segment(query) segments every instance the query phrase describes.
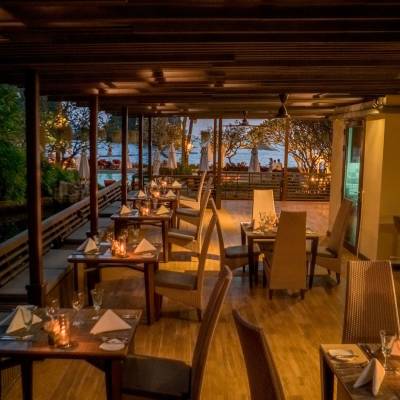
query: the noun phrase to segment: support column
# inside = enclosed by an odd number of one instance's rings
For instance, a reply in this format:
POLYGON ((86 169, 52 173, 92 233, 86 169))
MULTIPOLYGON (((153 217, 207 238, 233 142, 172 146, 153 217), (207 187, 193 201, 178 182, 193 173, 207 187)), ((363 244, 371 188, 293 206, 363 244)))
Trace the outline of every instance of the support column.
POLYGON ((150 182, 152 179, 152 117, 148 117, 148 178, 150 182))
POLYGON ((98 232, 98 209, 97 194, 98 190, 97 179, 97 132, 98 128, 97 124, 98 120, 98 96, 92 96, 90 99, 90 127, 89 132, 90 158, 89 162, 90 170, 90 232, 92 236, 96 235, 98 232))
POLYGON ((143 189, 144 184, 143 179, 143 136, 144 124, 143 117, 141 114, 139 117, 139 125, 138 146, 138 173, 139 185, 139 189, 143 189))
POLYGON ((286 199, 287 201, 288 181, 288 161, 289 143, 290 121, 288 117, 285 122, 285 133, 284 154, 284 165, 283 178, 282 187, 281 200, 285 201, 286 199))
POLYGON ((27 286, 28 302, 35 305, 43 306, 45 302, 46 284, 43 280, 43 265, 42 224, 41 193, 41 177, 40 154, 40 100, 39 77, 36 71, 29 71, 26 76, 25 98, 26 116, 26 143, 27 165, 27 198, 28 222, 29 273, 30 280, 27 286))
POLYGON ((216 205, 219 210, 221 207, 221 197, 222 193, 221 189, 222 177, 222 166, 223 162, 222 147, 222 138, 223 126, 223 122, 222 118, 219 118, 218 140, 218 154, 217 175, 215 184, 216 200, 216 205))
MULTIPOLYGON (((216 182, 217 168, 217 120, 218 119, 214 118, 213 137, 213 165, 212 169, 213 173, 213 181, 216 182)), ((216 197, 214 190, 214 201, 216 197)))
POLYGON ((126 206, 127 202, 127 169, 128 147, 128 117, 129 119, 128 111, 128 107, 124 106, 122 109, 122 116, 121 139, 122 157, 121 162, 121 204, 126 206))

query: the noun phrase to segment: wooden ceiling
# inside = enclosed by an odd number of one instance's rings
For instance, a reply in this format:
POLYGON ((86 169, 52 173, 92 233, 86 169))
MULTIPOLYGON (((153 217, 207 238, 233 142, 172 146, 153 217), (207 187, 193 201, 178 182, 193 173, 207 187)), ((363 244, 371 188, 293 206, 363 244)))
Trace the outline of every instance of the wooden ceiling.
POLYGON ((0 5, 0 81, 23 85, 25 71, 31 67, 40 72, 42 94, 58 99, 85 101, 89 95, 99 94, 102 109, 119 112, 122 105, 129 105, 131 113, 150 115, 188 115, 196 117, 240 117, 245 110, 250 118, 264 118, 274 116, 280 107, 279 93, 288 93, 287 109, 292 117, 320 118, 330 115, 336 107, 358 103, 384 95, 400 93, 400 1, 320 0, 279 0, 271 1, 249 0, 216 1, 186 0, 159 1, 121 0, 61 0, 53 1, 1 0, 0 5))

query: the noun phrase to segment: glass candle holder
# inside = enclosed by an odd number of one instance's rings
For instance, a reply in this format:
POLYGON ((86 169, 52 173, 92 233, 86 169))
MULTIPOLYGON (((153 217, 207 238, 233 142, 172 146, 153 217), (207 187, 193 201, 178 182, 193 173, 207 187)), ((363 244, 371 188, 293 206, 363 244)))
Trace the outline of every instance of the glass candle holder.
POLYGON ((124 236, 120 238, 119 242, 118 255, 122 257, 125 257, 127 255, 126 240, 125 236, 124 236))
POLYGON ((56 337, 56 343, 57 347, 63 348, 67 348, 71 346, 71 339, 70 324, 70 320, 68 314, 60 314, 58 318, 59 328, 59 332, 57 336, 56 337))

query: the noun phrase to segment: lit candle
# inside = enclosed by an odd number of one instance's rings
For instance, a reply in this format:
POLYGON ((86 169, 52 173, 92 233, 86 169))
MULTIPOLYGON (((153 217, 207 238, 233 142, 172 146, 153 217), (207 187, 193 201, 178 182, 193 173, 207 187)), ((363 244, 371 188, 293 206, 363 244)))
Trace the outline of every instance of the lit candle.
POLYGON ((69 318, 67 314, 60 314, 59 317, 59 333, 57 337, 57 346, 64 348, 70 346, 70 323, 69 318))
POLYGON ((160 193, 157 189, 157 191, 154 191, 153 194, 154 198, 159 198, 160 197, 160 193))

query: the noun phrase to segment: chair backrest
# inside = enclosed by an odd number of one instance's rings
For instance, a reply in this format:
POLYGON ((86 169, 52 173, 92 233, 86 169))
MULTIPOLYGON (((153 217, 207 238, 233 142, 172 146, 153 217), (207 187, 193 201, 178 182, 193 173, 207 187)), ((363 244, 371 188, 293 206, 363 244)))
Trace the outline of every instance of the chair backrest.
POLYGON ((237 310, 233 310, 233 316, 240 341, 246 366, 252 400, 284 400, 284 394, 280 379, 272 355, 271 351, 262 329, 258 326, 254 325, 243 319, 237 310))
POLYGON ((254 222, 254 228, 257 229, 260 224, 260 213, 266 213, 267 215, 271 214, 276 215, 273 190, 254 190, 253 193, 252 221, 254 222))
POLYGON ((280 217, 273 255, 270 280, 270 288, 295 289, 306 289, 306 212, 294 212, 282 211, 280 217))
POLYGON ((216 225, 218 238, 220 255, 220 263, 221 267, 226 264, 225 263, 225 259, 224 261, 225 253, 225 248, 222 230, 222 228, 219 217, 215 202, 214 201, 211 197, 210 201, 212 212, 216 219, 216 225))
POLYGON ((345 309, 342 339, 343 343, 380 343, 379 331, 382 329, 394 332, 399 332, 399 320, 393 275, 390 261, 348 261, 346 297, 345 309))
POLYGON ((197 193, 196 199, 197 203, 200 203, 202 194, 203 192, 203 188, 205 180, 207 173, 205 170, 204 172, 202 172, 201 176, 197 193))
POLYGON ((201 239, 202 230, 204 221, 204 216, 210 196, 211 192, 211 189, 206 189, 208 190, 205 190, 202 196, 200 207, 199 221, 196 230, 195 234, 196 240, 200 241, 201 239))
POLYGON ((215 285, 206 308, 199 332, 193 355, 192 364, 191 387, 191 400, 200 400, 201 389, 204 375, 205 366, 211 342, 215 332, 216 327, 222 307, 225 298, 231 283, 232 277, 232 272, 225 266, 221 271, 217 282, 215 285))
POLYGON ((343 243, 350 217, 353 205, 351 201, 347 199, 343 199, 343 200, 336 216, 329 239, 327 244, 327 248, 331 251, 338 256, 340 255, 343 247, 343 243))

